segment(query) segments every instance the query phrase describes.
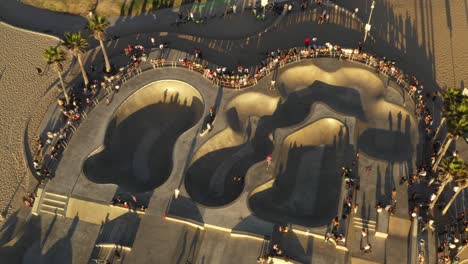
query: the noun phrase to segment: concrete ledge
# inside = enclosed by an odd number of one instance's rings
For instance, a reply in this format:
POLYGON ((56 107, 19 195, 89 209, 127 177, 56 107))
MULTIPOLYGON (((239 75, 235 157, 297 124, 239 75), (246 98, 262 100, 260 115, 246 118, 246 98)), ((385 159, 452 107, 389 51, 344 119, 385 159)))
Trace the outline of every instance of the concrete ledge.
POLYGON ((205 230, 204 224, 199 222, 191 220, 187 220, 179 217, 173 216, 165 215, 165 219, 170 221, 180 223, 189 225, 193 227, 198 228, 202 230, 205 230))
POLYGON ((132 250, 131 247, 123 246, 115 244, 108 244, 105 243, 101 244, 96 244, 95 247, 102 248, 117 248, 122 249, 129 252, 132 250))
POLYGON ((291 259, 287 259, 276 257, 269 257, 267 261, 267 263, 276 264, 299 264, 302 263, 291 259))
POLYGON ((388 233, 376 232, 375 235, 377 237, 385 239, 388 237, 388 233))
POLYGON ((297 229, 292 228, 291 231, 297 234, 300 234, 306 236, 312 236, 312 237, 324 240, 325 239, 324 235, 321 235, 310 232, 304 231, 297 229))
MULTIPOLYGON (((306 236, 310 236, 321 240, 325 240, 325 236, 323 235, 316 234, 311 232, 308 232, 296 229, 291 229, 291 231, 297 234, 300 234, 306 236)), ((349 251, 347 247, 339 245, 336 245, 336 249, 344 251, 349 251)))
POLYGON ((189 225, 193 227, 201 229, 201 230, 212 229, 226 232, 231 234, 231 237, 236 238, 247 238, 260 241, 263 241, 268 238, 264 236, 247 232, 239 231, 235 231, 231 229, 218 226, 204 223, 201 223, 197 221, 181 218, 181 217, 165 215, 165 219, 166 219, 170 221, 189 225))
POLYGON ((43 186, 40 186, 37 190, 36 196, 37 196, 34 203, 31 213, 32 213, 32 215, 38 216, 38 213, 39 205, 41 202, 43 190, 43 186))
POLYGON ((112 208, 116 208, 129 212, 135 213, 140 215, 144 215, 146 214, 145 211, 143 211, 136 209, 132 209, 119 206, 111 205, 112 204, 108 205, 112 208))
POLYGON ((234 229, 231 233, 231 237, 238 238, 247 238, 260 241, 269 240, 269 238, 261 235, 248 233, 249 232, 238 231, 234 231, 234 229))
POLYGON ((388 237, 388 233, 390 217, 389 213, 387 211, 383 211, 383 212, 377 214, 377 224, 375 236, 378 237, 386 239, 388 237))
POLYGON ((129 213, 141 215, 145 212, 140 212, 130 209, 117 206, 112 206, 109 204, 105 204, 97 202, 89 201, 89 199, 85 200, 74 196, 69 199, 67 207, 66 216, 68 218, 73 218, 78 215, 81 221, 100 225, 106 220, 112 220, 125 214, 129 213))
POLYGON ((218 226, 205 223, 204 222, 204 227, 207 228, 214 229, 230 233, 231 231, 232 233, 232 229, 218 226))

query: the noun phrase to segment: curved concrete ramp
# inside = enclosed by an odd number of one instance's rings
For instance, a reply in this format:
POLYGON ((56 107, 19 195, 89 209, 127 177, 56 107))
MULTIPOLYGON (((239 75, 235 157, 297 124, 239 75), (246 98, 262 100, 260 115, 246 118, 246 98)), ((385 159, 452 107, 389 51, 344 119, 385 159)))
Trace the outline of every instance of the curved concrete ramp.
POLYGON ((233 180, 234 175, 238 172, 233 166, 235 162, 230 162, 232 157, 245 142, 244 138, 241 134, 234 132, 231 128, 227 128, 215 135, 203 145, 200 148, 195 154, 185 177, 185 187, 190 196, 193 200, 205 205, 212 206, 218 206, 226 204, 236 199, 242 190, 243 185, 239 182, 233 180), (217 189, 212 189, 211 184, 217 177, 217 189))
POLYGON ((202 97, 198 91, 187 83, 171 80, 165 80, 152 83, 145 86, 129 97, 117 110, 108 126, 103 146, 90 155, 84 164, 83 171, 87 178, 94 182, 101 183, 114 183, 128 191, 136 192, 153 190, 167 180, 172 170, 172 154, 174 145, 179 136, 199 122, 203 114, 204 106, 202 97))
POLYGON ((226 116, 228 123, 231 128, 237 132, 244 132, 248 123, 248 118, 251 116, 255 116, 259 117, 266 116, 270 115, 274 113, 278 106, 280 97, 272 97, 261 93, 255 92, 248 92, 235 97, 235 98, 230 101, 227 107, 226 116))
MULTIPOLYGON (((388 150, 388 147, 381 147, 381 135, 388 135, 396 139, 402 139, 406 147, 390 151, 394 153, 401 151, 405 152, 402 156, 407 157, 412 156, 416 148, 416 143, 419 142, 418 122, 413 118, 411 113, 401 105, 402 98, 396 100, 393 88, 388 87, 374 72, 362 67, 342 67, 342 63, 335 59, 326 59, 315 62, 290 68, 281 73, 278 79, 279 90, 287 101, 296 96, 324 103, 334 110, 340 113, 357 117, 361 121, 362 128, 361 133, 369 129, 376 129, 380 132, 368 131, 364 134, 359 136, 359 142, 365 144, 362 152, 378 159, 387 159, 387 156, 383 157, 382 152, 388 150), (382 130, 387 130, 392 133, 388 133, 382 130)), ((398 160, 397 155, 390 155, 390 160, 398 160)), ((398 141, 392 139, 392 143, 398 141)))
POLYGON ((307 88, 311 84, 316 81, 326 83, 331 86, 339 86, 352 88, 363 92, 363 97, 374 98, 383 97, 385 85, 379 77, 374 73, 366 69, 354 67, 343 67, 343 64, 339 60, 332 59, 321 61, 320 65, 313 64, 309 64, 302 66, 297 66, 283 72, 278 79, 278 84, 283 88, 279 90, 286 93, 285 95, 307 88))
POLYGON ((280 150, 272 158, 277 161, 273 175, 276 175, 274 182, 268 182, 255 189, 251 194, 249 200, 250 207, 254 214, 263 219, 274 222, 291 223, 311 227, 325 226, 331 218, 337 213, 341 187, 340 169, 344 161, 348 147, 348 130, 340 121, 329 118, 323 118, 292 133, 284 140, 280 150))
POLYGON ((185 186, 192 199, 207 206, 219 206, 227 204, 235 200, 240 194, 244 187, 244 178, 247 171, 253 164, 264 158, 266 154, 272 147, 271 139, 265 136, 265 126, 258 132, 259 120, 274 114, 279 102, 280 97, 274 97, 254 92, 249 92, 237 96, 228 103, 225 117, 228 123, 229 127, 209 139, 195 154, 185 179, 185 186))

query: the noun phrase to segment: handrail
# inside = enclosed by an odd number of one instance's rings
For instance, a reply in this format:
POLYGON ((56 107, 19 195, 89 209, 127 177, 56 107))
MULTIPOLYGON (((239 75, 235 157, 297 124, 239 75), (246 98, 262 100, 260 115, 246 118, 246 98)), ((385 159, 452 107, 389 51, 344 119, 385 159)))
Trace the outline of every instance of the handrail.
MULTIPOLYGON (((338 46, 334 46, 327 43, 327 45, 318 47, 314 49, 302 47, 300 48, 292 48, 276 58, 268 58, 266 65, 257 68, 256 73, 228 74, 224 73, 218 74, 220 67, 205 61, 198 60, 194 61, 187 59, 180 59, 177 61, 169 61, 162 58, 153 59, 151 63, 147 62, 143 62, 143 66, 134 67, 130 66, 121 68, 118 74, 114 76, 120 84, 125 83, 134 77, 150 70, 157 70, 164 67, 175 68, 179 67, 186 68, 191 71, 200 73, 205 78, 213 82, 213 85, 220 85, 225 88, 236 89, 244 89, 256 85, 258 81, 267 76, 273 71, 292 63, 298 62, 304 59, 325 58, 331 58, 344 59, 361 63, 371 67, 375 67, 377 71, 384 74, 406 89, 403 89, 408 92, 408 76, 403 72, 390 63, 371 54, 362 52, 357 49, 342 48, 338 46)), ((81 123, 101 101, 113 95, 115 87, 108 87, 109 83, 104 83, 105 85, 91 99, 91 103, 86 106, 81 112, 81 117, 77 120, 69 120, 65 125, 70 127, 69 135, 64 141, 63 150, 67 147, 69 142, 81 123)), ((416 100, 414 96, 410 94, 411 99, 416 100)))

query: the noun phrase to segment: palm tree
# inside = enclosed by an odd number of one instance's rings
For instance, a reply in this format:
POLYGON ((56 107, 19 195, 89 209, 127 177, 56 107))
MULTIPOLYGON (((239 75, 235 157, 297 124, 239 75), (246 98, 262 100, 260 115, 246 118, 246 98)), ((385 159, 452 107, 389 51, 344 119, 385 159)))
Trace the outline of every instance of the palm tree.
POLYGON ((452 142, 457 139, 461 135, 468 132, 468 97, 463 95, 463 91, 460 89, 448 89, 444 94, 443 117, 447 127, 448 132, 446 137, 437 156, 437 158, 432 168, 433 171, 436 171, 439 164, 442 159, 445 155, 452 142))
POLYGON ((82 37, 81 32, 71 33, 66 31, 65 36, 65 40, 63 44, 72 55, 76 58, 77 58, 81 71, 85 85, 86 86, 88 86, 89 82, 89 80, 81 58, 81 56, 85 51, 88 45, 86 39, 82 37))
POLYGON ((106 29, 109 24, 105 17, 99 16, 95 13, 88 21, 87 27, 89 34, 92 34, 95 39, 99 41, 103 54, 105 62, 106 69, 106 73, 111 71, 111 67, 105 47, 103 42, 106 38, 106 29))
POLYGON ((451 156, 443 160, 442 165, 439 169, 439 180, 441 181, 441 185, 438 190, 435 199, 430 203, 429 208, 432 209, 435 205, 443 191, 446 185, 453 181, 454 177, 459 177, 460 175, 465 169, 464 161, 454 156, 451 156))
POLYGON ((453 202, 454 202, 459 193, 463 191, 464 189, 468 187, 468 172, 466 164, 462 161, 463 163, 459 166, 458 171, 459 172, 453 176, 455 176, 453 181, 457 184, 456 190, 455 193, 450 200, 443 209, 442 214, 445 215, 448 210, 453 202))
POLYGON ((64 52, 58 47, 50 46, 45 50, 43 54, 43 58, 47 63, 48 65, 52 65, 56 72, 57 72, 61 85, 63 94, 64 94, 66 101, 67 105, 68 104, 70 103, 68 95, 62 76, 63 68, 63 64, 62 64, 66 59, 64 52))

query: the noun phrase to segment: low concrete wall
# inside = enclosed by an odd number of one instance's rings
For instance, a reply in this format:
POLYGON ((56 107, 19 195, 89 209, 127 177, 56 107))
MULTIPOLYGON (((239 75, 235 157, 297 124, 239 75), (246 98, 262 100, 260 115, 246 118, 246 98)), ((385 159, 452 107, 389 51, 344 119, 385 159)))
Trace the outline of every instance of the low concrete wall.
POLYGON ((96 202, 86 200, 75 197, 70 197, 67 208, 66 215, 67 218, 73 218, 77 215, 81 221, 96 224, 103 224, 106 220, 109 221, 127 213, 144 214, 144 212, 132 210, 130 209, 116 206, 112 206, 108 204, 104 204, 96 202))

